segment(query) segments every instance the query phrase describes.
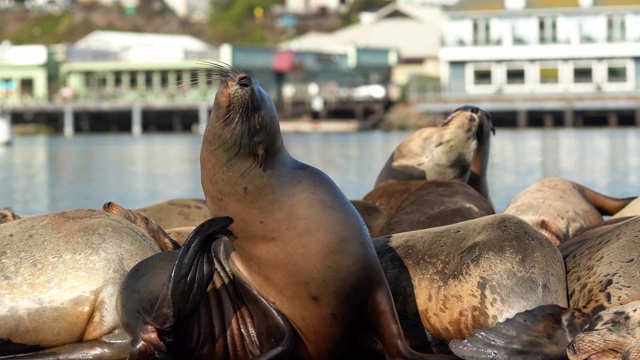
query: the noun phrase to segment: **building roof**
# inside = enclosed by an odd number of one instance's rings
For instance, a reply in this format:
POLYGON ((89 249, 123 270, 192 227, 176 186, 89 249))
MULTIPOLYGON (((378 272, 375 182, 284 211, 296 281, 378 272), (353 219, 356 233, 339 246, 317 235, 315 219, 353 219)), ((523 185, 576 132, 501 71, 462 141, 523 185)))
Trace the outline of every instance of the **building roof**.
POLYGON ((74 62, 99 61, 155 62, 172 62, 197 59, 210 59, 215 57, 216 49, 207 43, 190 35, 143 33, 97 30, 74 43, 68 53, 67 61, 74 62))
POLYGON ((282 45, 282 47, 297 50, 332 52, 343 52, 348 47, 355 46, 365 48, 390 48, 398 50, 401 58, 422 58, 436 56, 440 45, 441 31, 444 21, 444 16, 439 7, 391 3, 370 16, 368 20, 339 29, 331 33, 322 33, 312 32, 290 40, 282 45))
MULTIPOLYGON (((585 1, 577 0, 521 0, 524 5, 524 9, 542 9, 565 8, 582 8, 615 7, 640 7, 638 0, 591 0, 591 6, 580 6, 585 1)), ((497 11, 506 10, 505 4, 505 0, 459 0, 456 4, 443 7, 445 11, 497 11)))
POLYGON ((96 30, 77 41, 73 46, 77 49, 84 49, 114 51, 122 51, 134 48, 152 47, 175 48, 187 51, 205 51, 209 50, 213 47, 205 42, 190 35, 172 34, 142 33, 119 31, 114 31, 96 30))

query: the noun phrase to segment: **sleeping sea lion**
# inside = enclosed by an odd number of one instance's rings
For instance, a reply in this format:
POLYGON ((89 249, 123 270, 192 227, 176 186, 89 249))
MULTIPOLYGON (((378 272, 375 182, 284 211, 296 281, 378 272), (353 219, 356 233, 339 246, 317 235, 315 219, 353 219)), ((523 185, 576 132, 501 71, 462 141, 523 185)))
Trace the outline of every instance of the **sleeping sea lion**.
POLYGON ((603 215, 612 215, 619 211, 632 201, 636 197, 622 198, 615 198, 604 195, 577 183, 562 178, 550 177, 542 180, 532 185, 521 192, 508 204, 503 213, 517 216, 525 220, 549 238, 554 244, 558 245, 568 240, 581 230, 604 222, 603 215))
POLYGON ((120 217, 97 210, 72 210, 34 216, 0 225, 0 303, 0 354, 8 355, 29 352, 28 359, 122 359, 126 357, 130 347, 127 336, 122 330, 115 312, 116 295, 121 282, 132 267, 140 261, 160 251, 155 241, 138 227, 120 217))

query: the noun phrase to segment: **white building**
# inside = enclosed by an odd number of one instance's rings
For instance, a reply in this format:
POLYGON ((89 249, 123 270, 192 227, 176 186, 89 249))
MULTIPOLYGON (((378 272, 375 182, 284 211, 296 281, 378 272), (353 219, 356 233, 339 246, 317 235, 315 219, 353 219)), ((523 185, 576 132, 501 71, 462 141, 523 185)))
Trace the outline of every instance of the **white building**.
POLYGON ((285 0, 285 7, 288 12, 302 14, 325 12, 347 12, 354 0, 285 0))
POLYGON ((578 93, 623 93, 640 91, 640 3, 620 0, 560 0, 553 2, 541 0, 495 0, 479 1, 463 0, 456 5, 446 8, 448 19, 445 24, 443 46, 439 54, 444 64, 441 79, 447 95, 527 94, 578 93))
POLYGON ((293 50, 318 51, 337 51, 341 48, 351 47, 355 46, 359 48, 392 48, 397 50, 398 56, 398 64, 393 71, 393 82, 400 85, 404 84, 411 77, 417 75, 425 75, 435 77, 440 75, 438 52, 440 47, 441 33, 445 17, 440 8, 436 6, 408 5, 397 3, 391 3, 375 12, 361 14, 359 23, 347 26, 330 33, 309 33, 288 41, 280 46, 293 50))

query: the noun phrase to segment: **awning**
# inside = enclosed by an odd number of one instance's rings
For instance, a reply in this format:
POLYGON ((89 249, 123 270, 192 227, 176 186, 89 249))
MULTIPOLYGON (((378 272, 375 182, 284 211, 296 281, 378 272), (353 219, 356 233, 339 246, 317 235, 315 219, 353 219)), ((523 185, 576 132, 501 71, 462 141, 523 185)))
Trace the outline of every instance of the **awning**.
POLYGON ((287 72, 292 70, 294 64, 295 52, 291 51, 278 51, 275 55, 273 62, 272 67, 275 72, 287 72))

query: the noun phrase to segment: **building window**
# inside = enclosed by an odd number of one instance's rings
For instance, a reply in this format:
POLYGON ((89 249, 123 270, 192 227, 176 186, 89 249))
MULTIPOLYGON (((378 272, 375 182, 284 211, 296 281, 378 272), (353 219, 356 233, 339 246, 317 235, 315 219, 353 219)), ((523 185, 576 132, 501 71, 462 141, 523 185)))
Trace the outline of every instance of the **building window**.
POLYGON ((114 85, 117 89, 118 88, 122 87, 123 81, 123 73, 120 71, 116 71, 114 74, 114 85))
POLYGON ((626 32, 625 15, 621 14, 617 14, 613 15, 607 15, 607 42, 620 42, 625 41, 626 37, 626 32))
POLYGON ((591 83, 593 82, 593 69, 591 63, 580 64, 582 63, 575 63, 574 66, 573 73, 574 83, 578 84, 591 83))
POLYGON ((626 62, 611 62, 607 64, 607 82, 612 83, 626 83, 628 80, 627 70, 627 66, 626 62))
POLYGON ((176 84, 179 86, 184 85, 183 78, 183 72, 181 71, 177 71, 176 74, 176 84))
POLYGON ((473 84, 476 85, 491 85, 492 83, 492 73, 491 68, 479 67, 481 68, 474 68, 473 73, 473 84))
POLYGON ((133 89, 137 89, 138 87, 138 81, 137 72, 130 72, 130 88, 133 89))
POLYGON ((491 43, 490 34, 490 20, 486 18, 482 18, 478 19, 472 19, 473 25, 473 45, 488 45, 491 43))
POLYGON ((539 44, 554 44, 558 42, 557 31, 557 19, 552 17, 543 17, 538 20, 539 28, 539 44))
POLYGON ((25 78, 20 80, 20 86, 21 96, 27 96, 32 97, 34 94, 33 84, 33 80, 29 78, 25 78))
POLYGON ((525 69, 523 68, 507 68, 506 73, 506 83, 510 85, 523 84, 525 83, 525 69))
POLYGON ((190 83, 189 85, 193 87, 197 87, 199 84, 199 72, 197 71, 191 71, 190 78, 190 83))
POLYGON ((544 63, 540 65, 539 75, 540 83, 543 84, 559 84, 559 69, 557 64, 546 64, 544 63))
POLYGON ((153 86, 153 72, 149 71, 145 71, 147 72, 144 72, 145 84, 146 89, 151 89, 153 86))

